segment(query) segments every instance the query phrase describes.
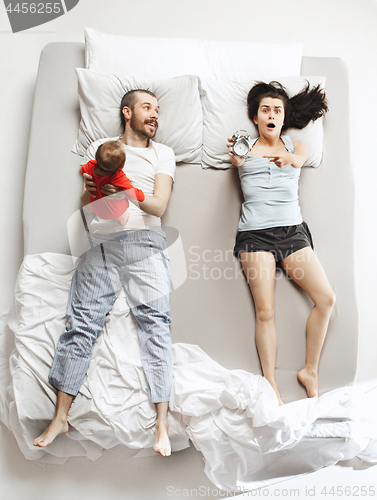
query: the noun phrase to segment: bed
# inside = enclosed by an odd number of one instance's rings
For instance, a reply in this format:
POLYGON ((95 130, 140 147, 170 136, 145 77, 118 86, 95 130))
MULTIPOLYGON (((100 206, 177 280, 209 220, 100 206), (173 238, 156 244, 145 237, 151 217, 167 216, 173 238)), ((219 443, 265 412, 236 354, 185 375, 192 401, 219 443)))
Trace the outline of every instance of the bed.
MULTIPOLYGON (((326 271, 337 298, 320 364, 320 398, 310 401, 295 377, 305 358, 305 322, 312 305, 310 299, 279 271, 276 286, 276 320, 279 342, 277 365, 277 380, 285 405, 281 411, 275 405, 272 390, 262 376, 253 336, 254 318, 252 299, 238 263, 232 253, 242 198, 236 169, 214 168, 208 163, 202 167, 196 159, 178 164, 174 188, 163 222, 167 230, 173 276, 173 288, 171 296, 172 335, 175 358, 175 379, 171 402, 170 426, 173 451, 186 450, 180 467, 201 463, 204 455, 206 476, 195 467, 188 473, 191 486, 208 485, 230 491, 238 487, 254 488, 292 477, 358 455, 370 460, 375 454, 375 440, 359 432, 360 415, 355 410, 355 395, 352 387, 357 369, 358 315, 355 276, 355 253, 354 186, 349 151, 348 75, 343 62, 337 58, 302 57, 301 75, 324 75, 330 111, 323 122, 323 158, 319 168, 303 168, 300 184, 301 209, 314 237, 315 249, 326 271)), ((1 420, 12 430, 25 457, 40 463, 61 463, 73 456, 100 457, 104 449, 116 450, 128 458, 139 457, 141 469, 156 460, 150 449, 153 442, 154 411, 140 385, 142 374, 134 322, 122 293, 98 341, 87 379, 70 412, 71 431, 44 450, 33 449, 32 440, 52 418, 56 394, 46 380, 57 337, 64 326, 64 312, 70 280, 79 256, 85 247, 85 234, 78 209, 82 182, 79 175, 80 157, 71 153, 80 121, 75 68, 85 67, 84 43, 51 43, 42 50, 35 95, 25 185, 24 208, 25 259, 17 282, 14 305, 2 330, 3 353, 9 352, 15 339, 15 348, 10 359, 10 373, 6 361, 2 360, 1 420)), ((162 486, 155 493, 155 498, 165 498, 170 466, 159 466, 162 486)), ((133 485, 140 481, 142 471, 129 479, 133 485)))

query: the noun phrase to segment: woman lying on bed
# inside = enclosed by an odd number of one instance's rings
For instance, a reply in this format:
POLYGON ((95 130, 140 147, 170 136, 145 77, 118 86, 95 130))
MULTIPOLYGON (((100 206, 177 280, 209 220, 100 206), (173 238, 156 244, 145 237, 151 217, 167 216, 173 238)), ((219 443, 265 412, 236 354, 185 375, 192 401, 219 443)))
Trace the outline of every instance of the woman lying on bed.
MULTIPOLYGON (((254 300, 256 315, 255 338, 264 376, 275 390, 279 403, 283 405, 275 379, 275 368, 277 349, 277 337, 274 316, 274 296, 276 263, 280 262, 287 273, 312 299, 314 306, 308 318, 306 326, 307 342, 305 367, 298 372, 298 380, 305 386, 308 397, 318 396, 318 368, 320 356, 335 298, 325 273, 313 249, 312 239, 308 226, 302 219, 298 199, 298 183, 301 169, 307 158, 307 148, 304 143, 292 142, 289 136, 281 134, 284 129, 291 127, 301 129, 327 112, 326 94, 318 87, 310 89, 309 85, 296 96, 289 98, 284 88, 277 81, 269 84, 258 83, 249 92, 247 102, 249 119, 256 125, 259 136, 253 143, 246 159, 229 152, 232 164, 238 168, 244 199, 234 253, 240 260, 254 300)), ((234 139, 228 138, 228 149, 232 149, 234 139)))

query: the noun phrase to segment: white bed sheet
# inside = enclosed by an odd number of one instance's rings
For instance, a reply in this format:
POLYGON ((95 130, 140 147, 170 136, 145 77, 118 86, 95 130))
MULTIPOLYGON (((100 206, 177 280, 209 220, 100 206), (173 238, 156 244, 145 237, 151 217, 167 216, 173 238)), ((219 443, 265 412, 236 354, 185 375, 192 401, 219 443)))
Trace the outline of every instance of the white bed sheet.
MULTIPOLYGON (((33 447, 33 440, 46 426, 54 415, 56 396, 55 391, 48 382, 48 374, 57 340, 64 327, 67 298, 71 279, 77 260, 67 255, 47 253, 25 257, 17 282, 14 301, 6 327, 4 321, 0 329, 0 418, 13 433, 25 457, 39 463, 63 463, 71 456, 85 456, 95 461, 105 449, 119 449, 128 456, 143 456, 153 453, 155 410, 148 400, 145 377, 141 365, 136 326, 122 291, 95 345, 93 358, 84 384, 69 413, 70 431, 43 449, 33 447), (8 367, 6 360, 14 339, 15 345, 8 367)), ((318 398, 295 401, 279 408, 273 390, 263 377, 240 370, 227 370, 206 355, 198 346, 179 343, 174 345, 174 377, 170 404, 169 425, 173 452, 189 447, 189 438, 205 458, 205 474, 217 487, 230 491, 240 488, 257 488, 357 456, 366 461, 377 461, 377 390, 358 395, 352 387, 337 389, 318 398)))

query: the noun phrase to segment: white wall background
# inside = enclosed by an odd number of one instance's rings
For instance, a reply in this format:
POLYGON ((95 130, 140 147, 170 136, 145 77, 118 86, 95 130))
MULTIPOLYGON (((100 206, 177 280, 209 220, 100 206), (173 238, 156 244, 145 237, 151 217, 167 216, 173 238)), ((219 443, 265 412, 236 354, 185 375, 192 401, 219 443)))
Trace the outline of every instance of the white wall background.
MULTIPOLYGON (((81 0, 79 4, 65 16, 25 32, 12 34, 2 1, 0 7, 0 167, 2 183, 0 202, 0 277, 0 312, 9 307, 17 272, 23 256, 22 223, 22 198, 34 88, 41 49, 49 42, 66 41, 83 41, 83 27, 88 26, 107 33, 145 36, 183 37, 216 40, 240 40, 262 42, 301 42, 305 44, 304 55, 341 57, 348 65, 350 77, 352 136, 351 150, 357 193, 357 274, 360 315, 360 350, 358 380, 363 381, 377 377, 377 336, 376 301, 377 267, 375 263, 377 244, 377 168, 377 0, 238 0, 232 3, 225 0, 81 0)), ((15 493, 5 498, 22 498, 15 493)), ((59 179, 51 189, 59 189, 59 179)), ((12 443, 8 435, 4 442, 12 443)), ((11 485, 13 478, 6 477, 11 485)), ((5 453, 1 446, 0 454, 5 453)))

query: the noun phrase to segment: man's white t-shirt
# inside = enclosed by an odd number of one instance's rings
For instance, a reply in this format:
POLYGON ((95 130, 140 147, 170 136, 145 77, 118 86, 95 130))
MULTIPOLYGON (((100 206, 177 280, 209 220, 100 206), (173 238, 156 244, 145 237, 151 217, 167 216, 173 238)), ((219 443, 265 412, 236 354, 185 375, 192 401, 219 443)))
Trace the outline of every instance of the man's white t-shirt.
MULTIPOLYGON (((124 168, 124 172, 130 180, 134 187, 142 190, 146 196, 153 196, 155 179, 156 174, 161 173, 169 175, 174 180, 175 170, 176 166, 174 152, 170 147, 150 140, 148 148, 137 148, 122 144, 125 150, 126 156, 126 160, 124 168)), ((89 226, 90 232, 95 233, 111 233, 128 230, 138 230, 147 229, 161 226, 161 218, 148 214, 143 211, 130 200, 128 209, 129 217, 128 222, 123 226, 113 220, 105 220, 95 215, 89 226)), ((86 152, 83 163, 95 159, 95 155, 98 148, 102 143, 112 140, 117 141, 119 137, 96 140, 90 145, 86 152)))

